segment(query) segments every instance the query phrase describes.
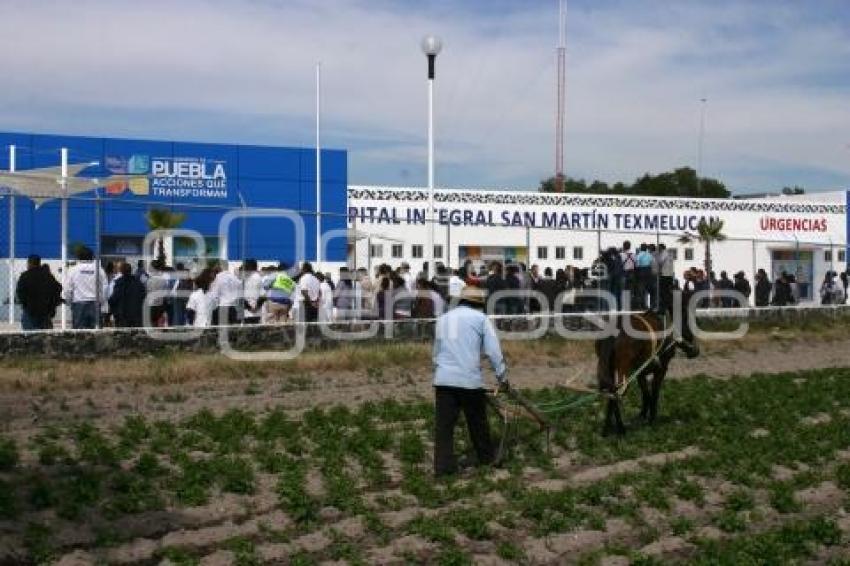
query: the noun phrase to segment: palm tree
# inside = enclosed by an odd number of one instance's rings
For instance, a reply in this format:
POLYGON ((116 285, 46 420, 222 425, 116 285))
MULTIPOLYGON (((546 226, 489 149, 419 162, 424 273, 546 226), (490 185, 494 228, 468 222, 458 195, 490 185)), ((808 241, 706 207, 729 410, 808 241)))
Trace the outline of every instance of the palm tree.
POLYGON ((679 238, 679 242, 685 244, 689 244, 695 241, 703 243, 705 247, 705 259, 704 261, 706 273, 710 274, 712 269, 711 246, 713 242, 719 242, 726 239, 726 235, 723 233, 724 221, 716 218, 711 218, 707 220, 703 217, 698 225, 696 234, 686 232, 679 238))
MULTIPOLYGON (((174 229, 182 225, 186 218, 186 214, 181 212, 176 212, 166 209, 152 208, 145 213, 145 218, 150 231, 174 229)), ((157 254, 157 260, 163 266, 166 262, 166 257, 163 237, 159 237, 157 243, 158 247, 157 254)))

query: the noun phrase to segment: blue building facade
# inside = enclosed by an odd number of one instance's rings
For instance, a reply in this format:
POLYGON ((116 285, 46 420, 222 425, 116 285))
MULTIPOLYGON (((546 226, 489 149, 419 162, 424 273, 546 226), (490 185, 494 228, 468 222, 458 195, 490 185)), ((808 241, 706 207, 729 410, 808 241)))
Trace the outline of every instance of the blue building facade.
MULTIPOLYGON (((127 257, 141 255, 141 242, 148 230, 144 213, 153 208, 164 208, 186 214, 182 228, 197 231, 206 238, 206 256, 251 257, 264 261, 293 261, 302 257, 295 248, 295 227, 290 220, 279 218, 236 220, 229 227, 225 250, 219 249, 219 223, 224 213, 241 208, 287 209, 300 215, 304 231, 304 259, 316 259, 316 148, 273 147, 11 133, 0 133, 0 169, 9 170, 9 146, 16 146, 16 170, 20 171, 60 166, 60 148, 68 148, 70 165, 92 163, 76 175, 102 180, 102 186, 71 195, 69 200, 68 247, 81 245, 97 248, 97 213, 100 209, 100 247, 102 256, 127 257)), ((329 149, 321 151, 321 188, 322 234, 335 231, 323 254, 323 262, 345 262, 347 243, 343 235, 346 228, 347 152, 329 149)), ((49 259, 61 256, 60 200, 52 199, 41 202, 22 196, 15 198, 15 256, 19 258, 35 253, 49 259)), ((0 199, 0 253, 8 256, 9 198, 0 199)), ((175 242, 174 256, 185 257, 200 255, 183 241, 175 242)))

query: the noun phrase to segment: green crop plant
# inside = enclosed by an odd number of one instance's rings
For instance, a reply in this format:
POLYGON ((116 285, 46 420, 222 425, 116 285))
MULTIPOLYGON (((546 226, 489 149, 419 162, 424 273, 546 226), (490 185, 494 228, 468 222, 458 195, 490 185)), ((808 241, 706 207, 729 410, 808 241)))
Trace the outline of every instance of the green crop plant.
POLYGON ((429 516, 420 515, 409 522, 406 529, 408 533, 418 535, 427 540, 434 542, 451 543, 454 539, 454 533, 451 527, 441 518, 437 516, 429 516))
POLYGON ((792 513, 799 512, 802 508, 802 506, 795 496, 795 491, 792 484, 785 482, 777 482, 771 486, 769 498, 771 506, 777 511, 781 513, 792 513))
POLYGON ((234 553, 234 564, 237 566, 256 566, 261 563, 256 551, 255 543, 250 539, 242 537, 235 537, 224 542, 223 547, 234 553))
POLYGON ((173 547, 166 547, 157 551, 156 557, 160 559, 176 566, 196 566, 200 563, 200 559, 185 548, 173 547))
POLYGON ((115 446, 112 443, 104 434, 89 423, 84 423, 77 426, 74 431, 74 437, 76 444, 79 460, 90 464, 112 466, 117 466, 119 459, 115 446))
POLYGON ((55 556, 55 551, 51 539, 52 532, 49 526, 42 523, 32 522, 26 526, 23 536, 23 545, 27 552, 29 559, 34 563, 40 564, 47 563, 55 556))
POLYGON ((176 462, 179 471, 173 475, 169 483, 169 487, 173 493, 176 500, 183 505, 196 506, 204 504, 209 501, 211 489, 216 480, 216 469, 212 461, 191 458, 185 455, 181 455, 176 462))
POLYGON ((8 481, 0 479, 0 518, 7 519, 14 519, 18 513, 18 506, 15 487, 8 481))
POLYGON ((465 566, 473 564, 472 558, 462 549, 455 544, 449 544, 443 545, 441 549, 435 558, 435 563, 441 566, 465 566))
POLYGON ((751 492, 745 489, 737 489, 729 494, 724 501, 724 507, 728 510, 735 512, 738 512, 752 509, 754 507, 755 503, 751 492))
POLYGON ((256 480, 253 465, 247 458, 235 456, 216 456, 211 464, 216 476, 216 481, 221 491, 240 494, 250 494, 254 493, 256 485, 256 480))
POLYGON ((106 515, 116 518, 126 514, 132 514, 159 509, 163 507, 164 503, 158 490, 149 478, 133 473, 120 471, 111 476, 108 488, 111 492, 109 497, 104 503, 106 515))
POLYGON ((281 506, 293 520, 299 523, 308 523, 316 520, 318 513, 319 505, 317 501, 306 492, 306 465, 302 462, 295 462, 292 466, 284 470, 279 476, 277 487, 277 491, 281 506))
POLYGON ((820 517, 807 521, 796 521, 782 526, 777 529, 753 535, 741 535, 728 539, 699 541, 699 553, 693 562, 697 564, 755 564, 762 563, 766 557, 770 557, 771 562, 776 564, 795 563, 801 559, 812 556, 819 546, 834 546, 841 541, 841 532, 832 520, 820 517))
POLYGON ((19 457, 18 448, 16 442, 12 439, 0 437, 0 472, 12 470, 18 463, 19 457))
POLYGON ((509 540, 503 540, 497 543, 496 551, 497 555, 504 560, 516 563, 520 562, 524 559, 525 554, 521 547, 509 540))
POLYGON ((485 540, 491 538, 491 534, 487 524, 492 517, 490 512, 483 508, 475 506, 455 509, 449 512, 446 516, 447 521, 457 530, 469 538, 475 540, 485 540))

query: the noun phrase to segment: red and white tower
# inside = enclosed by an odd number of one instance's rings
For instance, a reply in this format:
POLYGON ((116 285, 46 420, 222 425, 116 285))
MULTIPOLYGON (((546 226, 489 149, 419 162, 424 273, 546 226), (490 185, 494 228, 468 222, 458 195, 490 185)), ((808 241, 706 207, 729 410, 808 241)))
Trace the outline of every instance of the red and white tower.
POLYGON ((565 44, 566 0, 559 0, 559 41, 556 50, 557 58, 556 67, 556 106, 555 133, 556 137, 555 144, 555 191, 564 192, 564 138, 565 116, 565 86, 566 48, 565 44))

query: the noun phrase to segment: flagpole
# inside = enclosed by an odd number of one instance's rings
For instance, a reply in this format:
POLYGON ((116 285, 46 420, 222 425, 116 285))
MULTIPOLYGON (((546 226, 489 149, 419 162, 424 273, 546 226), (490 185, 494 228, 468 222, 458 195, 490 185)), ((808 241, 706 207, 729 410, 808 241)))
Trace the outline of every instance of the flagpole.
MULTIPOLYGON (((9 295, 9 307, 8 318, 10 326, 15 324, 15 283, 14 276, 15 272, 16 246, 15 236, 16 214, 16 209, 15 196, 13 191, 10 187, 9 192, 9 279, 8 291, 9 295)), ((16 145, 9 145, 9 172, 13 174, 16 170, 16 145)))
POLYGON ((322 239, 321 234, 321 143, 320 135, 321 117, 321 63, 317 63, 316 66, 316 257, 317 269, 321 269, 321 264, 323 259, 322 254, 321 243, 322 239))

